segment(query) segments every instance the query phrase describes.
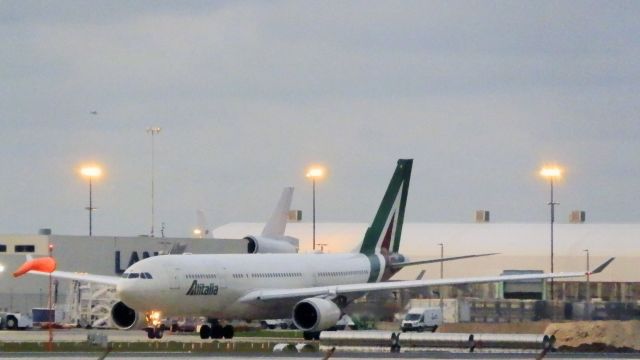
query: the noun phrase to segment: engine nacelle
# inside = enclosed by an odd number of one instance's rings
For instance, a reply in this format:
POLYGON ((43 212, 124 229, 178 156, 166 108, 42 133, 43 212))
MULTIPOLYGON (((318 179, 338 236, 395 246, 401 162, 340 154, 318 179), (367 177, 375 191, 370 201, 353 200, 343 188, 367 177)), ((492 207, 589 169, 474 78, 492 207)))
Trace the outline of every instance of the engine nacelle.
POLYGON ((304 331, 319 331, 324 330, 336 325, 337 321, 341 318, 341 309, 332 301, 320 298, 308 298, 297 303, 294 307, 292 317, 295 325, 300 329, 304 331))
POLYGON ((248 241, 247 249, 247 253, 257 254, 258 253, 298 253, 298 239, 291 237, 285 236, 277 238, 273 238, 257 236, 246 236, 244 239, 248 241))
POLYGON ((146 323, 144 315, 137 312, 126 305, 123 302, 119 301, 112 307, 111 312, 111 317, 113 324, 119 328, 124 330, 135 329, 141 329, 145 327, 146 323))

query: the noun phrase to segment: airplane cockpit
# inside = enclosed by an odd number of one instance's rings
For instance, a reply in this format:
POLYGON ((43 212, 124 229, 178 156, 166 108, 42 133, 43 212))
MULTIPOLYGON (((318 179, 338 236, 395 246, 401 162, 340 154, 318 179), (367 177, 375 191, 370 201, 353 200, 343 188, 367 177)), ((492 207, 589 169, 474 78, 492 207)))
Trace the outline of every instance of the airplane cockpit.
POLYGON ((124 272, 121 277, 127 279, 139 279, 137 278, 144 279, 153 279, 153 277, 150 273, 146 272, 136 273, 138 272, 124 272))

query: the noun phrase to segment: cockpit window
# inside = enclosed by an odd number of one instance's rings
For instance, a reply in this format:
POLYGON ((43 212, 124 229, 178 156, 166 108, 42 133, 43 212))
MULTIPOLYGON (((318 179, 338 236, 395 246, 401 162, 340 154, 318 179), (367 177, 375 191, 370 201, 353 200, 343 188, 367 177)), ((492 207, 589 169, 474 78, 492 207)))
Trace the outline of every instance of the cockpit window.
POLYGON ((122 274, 122 278, 135 279, 139 278, 144 279, 153 279, 153 276, 148 272, 144 272, 140 273, 124 273, 122 274))

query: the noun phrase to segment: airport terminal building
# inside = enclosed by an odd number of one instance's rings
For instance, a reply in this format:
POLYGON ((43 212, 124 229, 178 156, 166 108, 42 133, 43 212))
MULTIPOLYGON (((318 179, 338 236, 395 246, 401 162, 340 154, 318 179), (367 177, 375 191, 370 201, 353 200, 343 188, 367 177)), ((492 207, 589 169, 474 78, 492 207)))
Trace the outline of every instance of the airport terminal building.
MULTIPOLYGON (((60 270, 95 273, 96 274, 118 276, 130 265, 141 259, 168 253, 173 249, 180 249, 185 252, 198 253, 240 253, 248 251, 246 240, 232 239, 170 238, 97 236, 41 235, 0 235, 0 269, 4 269, 0 274, 0 311, 31 313, 31 309, 47 307, 48 301, 48 281, 47 277, 30 275, 15 279, 11 274, 26 260, 26 255, 47 256, 50 244, 60 270)), ((73 291, 73 284, 69 281, 54 281, 54 295, 56 304, 68 304, 72 302, 67 295, 73 291)))

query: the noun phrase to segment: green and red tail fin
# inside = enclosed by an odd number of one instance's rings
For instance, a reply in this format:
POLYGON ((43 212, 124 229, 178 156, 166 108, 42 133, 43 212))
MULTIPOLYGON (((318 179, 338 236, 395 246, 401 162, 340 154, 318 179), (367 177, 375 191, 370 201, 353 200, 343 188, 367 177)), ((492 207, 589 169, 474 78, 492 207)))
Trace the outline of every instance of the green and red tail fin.
POLYGON ((373 221, 373 222, 366 232, 360 248, 359 252, 366 255, 370 255, 382 253, 397 253, 399 248, 402 229, 412 167, 413 159, 400 159, 384 196, 373 221))

